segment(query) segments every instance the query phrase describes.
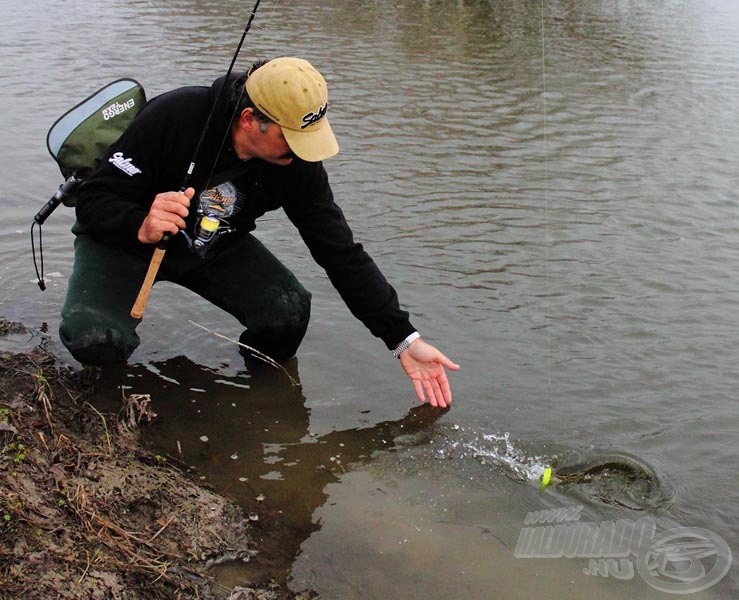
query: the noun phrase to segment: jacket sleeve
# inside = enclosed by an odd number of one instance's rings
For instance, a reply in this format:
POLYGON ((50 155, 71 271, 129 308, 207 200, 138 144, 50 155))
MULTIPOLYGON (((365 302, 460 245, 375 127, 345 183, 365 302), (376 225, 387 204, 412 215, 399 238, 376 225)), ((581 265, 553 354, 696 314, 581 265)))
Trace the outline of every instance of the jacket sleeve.
POLYGON ((400 308, 396 291, 388 282, 373 260, 360 244, 354 241, 352 232, 339 206, 335 203, 326 172, 321 164, 304 166, 307 173, 299 178, 300 186, 289 195, 284 207, 286 214, 298 230, 316 262, 323 268, 351 312, 376 336, 382 339, 389 349, 393 349, 414 330, 407 312, 400 308))

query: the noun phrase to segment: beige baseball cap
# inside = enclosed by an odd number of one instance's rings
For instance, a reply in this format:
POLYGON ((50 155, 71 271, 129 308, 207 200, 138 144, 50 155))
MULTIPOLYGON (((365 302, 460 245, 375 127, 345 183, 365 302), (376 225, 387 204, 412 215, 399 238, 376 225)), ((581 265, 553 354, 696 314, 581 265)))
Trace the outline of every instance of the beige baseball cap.
POLYGON ((270 119, 279 125, 291 150, 301 159, 311 162, 321 161, 337 154, 339 148, 327 117, 328 99, 327 86, 323 77, 307 60, 291 57, 279 57, 271 60, 254 71, 246 80, 245 89, 255 106, 270 119))

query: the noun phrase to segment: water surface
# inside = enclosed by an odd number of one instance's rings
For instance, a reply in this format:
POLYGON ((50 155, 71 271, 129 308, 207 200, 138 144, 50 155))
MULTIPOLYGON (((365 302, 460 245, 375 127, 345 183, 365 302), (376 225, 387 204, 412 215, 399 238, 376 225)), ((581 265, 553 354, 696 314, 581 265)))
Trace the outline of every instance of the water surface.
MULTIPOLYGON (((543 463, 562 450, 594 447, 630 451, 651 464, 676 488, 675 503, 652 514, 661 528, 702 527, 721 535, 737 554, 737 409, 739 223, 736 216, 736 160, 739 150, 739 5, 730 0, 618 1, 316 1, 263 3, 238 65, 245 69, 254 58, 290 53, 308 58, 324 72, 331 90, 331 118, 342 152, 327 164, 335 193, 357 235, 396 287, 420 332, 464 367, 452 377, 456 404, 415 437, 397 440, 414 401, 412 388, 384 347, 353 319, 282 214, 266 215, 256 231, 314 293, 313 320, 293 368, 302 388, 292 388, 278 375, 246 372, 234 346, 187 323, 188 319, 235 338, 237 323, 188 292, 164 285, 156 286, 140 330, 142 345, 127 368, 107 373, 101 387, 149 393, 161 418, 148 433, 154 448, 183 457, 216 487, 295 532, 272 572, 287 568, 296 589, 315 588, 327 598, 390 597, 399 586, 420 598, 473 597, 648 597, 654 591, 637 575, 632 581, 586 576, 584 559, 516 560, 512 554, 527 511, 585 502, 589 519, 638 518, 636 512, 555 490, 544 492, 510 474, 528 460, 543 463), (498 445, 507 432, 514 453, 498 445)), ((0 158, 6 230, 0 245, 2 315, 51 334, 60 357, 73 363, 55 336, 72 261, 71 210, 59 209, 43 228, 48 291, 36 288, 29 247, 30 219, 62 180, 45 147, 46 130, 63 111, 112 79, 129 75, 141 81, 150 97, 180 84, 208 84, 225 71, 250 9, 227 2, 125 0, 114 4, 11 0, 3 12, 0 158)), ((733 597, 739 588, 734 570, 708 593, 733 597)), ((234 583, 241 575, 237 569, 222 576, 234 583)))

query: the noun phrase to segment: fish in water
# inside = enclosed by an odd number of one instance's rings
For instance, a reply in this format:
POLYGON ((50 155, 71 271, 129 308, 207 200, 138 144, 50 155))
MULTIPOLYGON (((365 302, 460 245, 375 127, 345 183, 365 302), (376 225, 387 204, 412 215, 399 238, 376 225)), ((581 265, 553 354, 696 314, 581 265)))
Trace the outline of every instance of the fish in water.
POLYGON ((585 484, 583 491, 587 489, 586 493, 601 501, 622 505, 637 509, 670 505, 675 497, 671 486, 662 480, 651 466, 639 457, 626 453, 608 452, 601 455, 588 456, 572 462, 557 463, 545 468, 540 480, 540 486, 542 490, 552 485, 585 484))
POLYGON ((555 467, 552 475, 553 483, 582 483, 591 481, 596 475, 611 475, 630 480, 638 480, 657 481, 657 476, 652 467, 638 457, 624 453, 611 453, 603 455, 586 458, 578 462, 555 467))

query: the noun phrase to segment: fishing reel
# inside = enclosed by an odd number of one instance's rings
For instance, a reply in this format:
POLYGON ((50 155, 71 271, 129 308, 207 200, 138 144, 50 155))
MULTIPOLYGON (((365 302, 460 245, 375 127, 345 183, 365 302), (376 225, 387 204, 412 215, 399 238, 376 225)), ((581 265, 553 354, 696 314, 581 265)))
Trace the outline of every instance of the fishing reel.
POLYGON ((194 230, 194 236, 190 236, 185 230, 181 232, 190 250, 200 258, 204 257, 212 245, 215 239, 234 230, 227 222, 221 220, 217 214, 209 211, 207 212, 198 211, 198 220, 194 230))

